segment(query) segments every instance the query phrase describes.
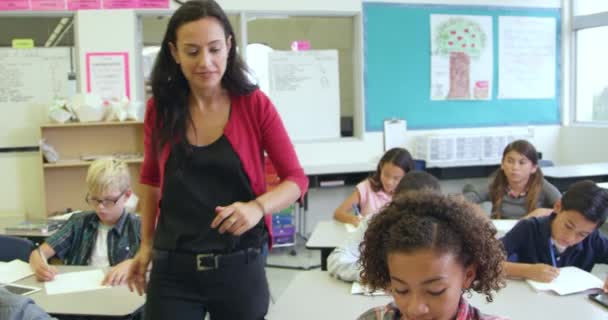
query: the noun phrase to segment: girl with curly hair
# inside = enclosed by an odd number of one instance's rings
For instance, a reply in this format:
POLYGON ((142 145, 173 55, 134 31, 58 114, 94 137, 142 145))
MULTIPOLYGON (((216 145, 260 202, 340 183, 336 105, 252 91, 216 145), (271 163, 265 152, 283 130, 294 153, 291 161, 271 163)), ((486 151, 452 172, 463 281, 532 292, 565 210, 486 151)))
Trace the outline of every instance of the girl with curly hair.
POLYGON ((462 296, 464 292, 476 291, 486 296, 488 302, 492 302, 492 292, 504 287, 505 283, 501 266, 504 256, 500 242, 495 238, 496 230, 478 207, 465 201, 462 197, 443 196, 432 192, 407 192, 397 197, 381 212, 372 218, 361 248, 362 282, 373 290, 384 289, 390 292, 395 301, 388 305, 372 309, 360 316, 359 320, 425 319, 452 320, 487 320, 500 318, 482 314, 479 310, 469 304, 462 296))

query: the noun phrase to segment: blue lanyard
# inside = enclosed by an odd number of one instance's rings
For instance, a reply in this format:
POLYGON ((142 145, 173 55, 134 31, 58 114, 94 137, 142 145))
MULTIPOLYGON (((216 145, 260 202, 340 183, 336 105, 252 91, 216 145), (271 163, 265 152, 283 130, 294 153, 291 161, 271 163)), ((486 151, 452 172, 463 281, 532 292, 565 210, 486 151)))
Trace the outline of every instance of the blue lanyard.
POLYGON ((556 258, 552 241, 553 240, 549 239, 549 244, 551 259, 552 259, 552 263, 553 267, 557 267, 556 258))

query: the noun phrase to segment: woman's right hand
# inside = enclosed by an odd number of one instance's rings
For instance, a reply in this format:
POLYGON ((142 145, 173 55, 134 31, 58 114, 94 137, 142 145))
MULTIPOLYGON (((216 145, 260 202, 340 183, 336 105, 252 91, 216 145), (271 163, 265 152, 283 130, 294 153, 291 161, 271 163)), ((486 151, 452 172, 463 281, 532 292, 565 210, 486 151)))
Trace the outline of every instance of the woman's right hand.
POLYGON ((131 292, 136 290, 140 296, 146 292, 147 284, 147 280, 146 276, 149 264, 150 264, 152 256, 152 247, 148 245, 143 245, 143 243, 138 252, 133 259, 128 274, 128 285, 131 292))

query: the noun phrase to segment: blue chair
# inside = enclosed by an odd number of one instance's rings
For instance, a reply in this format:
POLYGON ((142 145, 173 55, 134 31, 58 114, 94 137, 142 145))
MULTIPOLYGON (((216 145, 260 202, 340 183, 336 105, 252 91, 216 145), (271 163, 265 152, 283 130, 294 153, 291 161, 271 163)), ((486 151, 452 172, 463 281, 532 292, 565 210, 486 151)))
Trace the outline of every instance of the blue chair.
POLYGON ((25 262, 29 262, 29 258, 30 254, 34 248, 34 244, 29 240, 22 238, 0 235, 0 261, 7 262, 11 261, 15 259, 19 259, 25 262))

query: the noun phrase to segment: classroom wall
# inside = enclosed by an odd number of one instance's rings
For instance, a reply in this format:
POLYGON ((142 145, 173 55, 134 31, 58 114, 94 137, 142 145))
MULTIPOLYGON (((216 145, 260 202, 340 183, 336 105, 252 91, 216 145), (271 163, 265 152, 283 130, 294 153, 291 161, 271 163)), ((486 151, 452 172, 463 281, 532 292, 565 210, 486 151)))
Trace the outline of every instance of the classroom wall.
MULTIPOLYGON (((343 139, 336 141, 321 141, 305 143, 296 143, 296 149, 305 168, 310 165, 314 165, 367 162, 376 162, 383 152, 382 133, 374 132, 365 132, 360 139, 355 138, 343 139)), ((522 127, 498 127, 476 128, 408 131, 408 138, 405 148, 414 149, 415 137, 432 134, 464 134, 462 135, 510 131, 533 132, 533 142, 542 153, 545 159, 560 159, 560 154, 557 142, 559 137, 560 125, 548 125, 546 126, 522 127)), ((380 2, 407 3, 447 4, 456 5, 517 6, 558 8, 562 5, 560 0, 440 0, 389 0, 380 2)), ((357 114, 363 110, 353 110, 356 115, 355 121, 359 120, 364 122, 364 114, 357 114)), ((567 114, 568 100, 562 100, 562 108, 567 114)), ((566 86, 567 81, 561 81, 566 86)), ((567 32, 568 28, 561 28, 567 32)), ((360 127, 355 123, 355 128, 360 127)))
MULTIPOLYGON (((229 11, 240 11, 244 10, 251 11, 279 12, 284 11, 297 11, 301 13, 306 12, 339 12, 343 13, 350 12, 359 12, 361 9, 361 0, 288 0, 257 0, 253 1, 249 0, 217 0, 224 10, 229 11)), ((176 8, 180 5, 171 0, 171 8, 176 8)))
MULTIPOLYGON (((607 148, 584 148, 581 141, 603 142, 598 137, 606 135, 608 129, 572 127, 563 128, 557 125, 549 126, 523 127, 428 130, 408 131, 407 148, 413 149, 415 137, 428 134, 467 134, 490 133, 503 130, 533 131, 533 141, 546 159, 551 159, 560 164, 594 161, 605 161, 608 152, 607 148)), ((93 51, 112 50, 128 51, 131 57, 135 57, 139 44, 136 35, 136 21, 135 12, 131 10, 118 10, 106 11, 81 11, 77 13, 78 20, 75 34, 79 48, 78 66, 84 66, 84 51, 89 50, 93 51)), ((42 182, 39 174, 40 168, 39 155, 35 153, 19 155, 0 155, 0 176, 5 177, 0 185, 0 192, 3 196, 0 206, 0 216, 32 214, 40 215, 42 211, 42 182)), ((327 165, 343 166, 349 164, 376 163, 383 151, 382 133, 376 132, 369 133, 359 132, 358 137, 324 141, 305 142, 294 144, 305 169, 327 165)), ((320 12, 352 13, 357 14, 361 12, 361 2, 357 0, 293 0, 289 1, 279 0, 219 0, 220 4, 228 11, 235 12, 241 10, 283 12, 296 11, 300 14, 320 12)), ((462 4, 477 5, 502 5, 544 7, 560 7, 560 0, 478 0, 460 1, 436 0, 398 1, 388 0, 385 2, 462 4)), ((355 116, 355 127, 362 127, 364 111, 357 107, 353 112, 355 116)), ((140 92, 141 81, 132 78, 133 93, 140 92)), ((135 77, 137 65, 130 58, 131 76, 135 77)), ((569 106, 567 98, 562 103, 565 115, 569 106)), ((356 42, 361 40, 355 36, 354 46, 361 46, 356 42)), ((84 71, 80 69, 80 79, 84 79, 84 71)), ((355 79, 363 75, 353 74, 355 79)), ((355 95, 355 99, 361 99, 360 95, 355 95)), ((570 37, 561 37, 566 41, 570 37)), ((569 28, 562 28, 567 33, 569 28)), ((354 105, 361 105, 356 100, 354 105)), ((176 3, 171 1, 173 7, 176 3)))
POLYGON ((264 43, 276 50, 290 50, 292 40, 309 40, 312 49, 338 49, 340 98, 340 116, 353 116, 354 98, 353 74, 355 69, 353 62, 354 38, 349 35, 353 34, 355 20, 351 17, 291 17, 287 19, 256 19, 247 23, 248 43, 264 43), (275 30, 282 30, 280 33, 275 30))
POLYGON ((3 180, 0 184, 0 193, 2 201, 0 201, 0 217, 13 216, 26 216, 32 218, 36 218, 40 217, 44 214, 42 169, 40 155, 37 151, 28 153, 0 153, 0 176, 3 180))
POLYGON ((561 165, 576 164, 580 163, 607 162, 608 160, 608 134, 608 127, 574 125, 563 127, 560 131, 558 145, 561 151, 559 154, 558 163, 561 165))
MULTIPOLYGON (((326 165, 355 164, 368 162, 377 163, 383 152, 383 134, 379 132, 366 132, 363 138, 347 138, 331 141, 324 141, 295 144, 298 155, 304 168, 326 165)), ((416 137, 432 134, 459 135, 468 135, 489 134, 499 132, 520 132, 525 133, 532 129, 533 135, 532 141, 540 152, 542 150, 544 159, 561 159, 558 141, 561 127, 557 125, 549 126, 523 127, 500 127, 434 130, 416 130, 407 132, 408 137, 405 147, 413 151, 416 137)))
POLYGON ((75 30, 74 34, 76 47, 79 91, 86 92, 86 54, 90 52, 127 52, 128 54, 131 101, 142 101, 143 97, 143 82, 141 74, 141 66, 140 62, 141 50, 141 39, 139 38, 138 27, 136 16, 134 10, 81 10, 76 12, 75 17, 75 30))

